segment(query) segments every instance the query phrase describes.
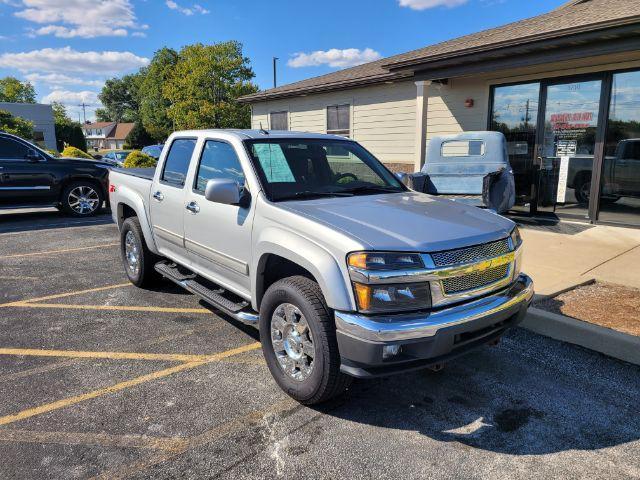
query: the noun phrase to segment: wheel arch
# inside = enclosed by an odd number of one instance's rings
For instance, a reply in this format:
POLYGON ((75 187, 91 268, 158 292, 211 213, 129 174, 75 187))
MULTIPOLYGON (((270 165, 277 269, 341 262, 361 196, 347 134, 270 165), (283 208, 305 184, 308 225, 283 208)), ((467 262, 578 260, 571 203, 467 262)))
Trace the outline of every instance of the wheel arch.
POLYGON ((262 237, 255 250, 255 260, 252 264, 252 307, 258 311, 264 294, 269 286, 279 279, 294 275, 300 275, 307 276, 317 282, 329 307, 333 309, 344 310, 350 310, 354 308, 351 292, 336 259, 326 250, 304 238, 290 232, 274 231, 263 232, 262 237))
POLYGON ((128 218, 134 216, 138 218, 147 247, 153 253, 158 254, 152 231, 143 202, 139 195, 124 187, 118 188, 118 196, 115 215, 117 220, 118 229, 121 229, 123 222, 128 218))

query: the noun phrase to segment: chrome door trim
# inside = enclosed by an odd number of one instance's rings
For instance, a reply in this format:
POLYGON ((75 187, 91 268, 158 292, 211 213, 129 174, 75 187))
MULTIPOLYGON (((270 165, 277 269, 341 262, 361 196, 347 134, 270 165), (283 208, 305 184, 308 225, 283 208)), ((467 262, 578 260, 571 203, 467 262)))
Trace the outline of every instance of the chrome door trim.
POLYGON ((162 239, 174 244, 183 247, 184 245, 184 237, 171 231, 159 226, 154 225, 153 230, 154 228, 154 233, 158 235, 162 239))
POLYGON ((207 260, 246 276, 249 276, 249 268, 248 264, 237 259, 187 238, 184 239, 186 249, 191 252, 207 260))
POLYGON ((49 190, 52 188, 49 186, 28 186, 30 187, 24 186, 26 187, 0 187, 0 190, 49 190))

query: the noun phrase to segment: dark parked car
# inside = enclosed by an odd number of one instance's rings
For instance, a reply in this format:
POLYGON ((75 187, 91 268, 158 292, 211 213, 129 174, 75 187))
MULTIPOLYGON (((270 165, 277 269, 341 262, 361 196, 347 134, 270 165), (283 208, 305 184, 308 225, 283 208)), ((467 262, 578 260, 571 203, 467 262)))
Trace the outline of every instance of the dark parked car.
POLYGON ((86 159, 70 158, 55 158, 36 146, 13 135, 0 132, 0 208, 28 208, 48 206, 54 206, 73 216, 84 217, 93 215, 99 210, 108 195, 108 171, 109 163, 86 159))
POLYGON ((164 144, 159 144, 155 145, 146 146, 142 149, 142 153, 144 153, 158 160, 161 154, 164 144))

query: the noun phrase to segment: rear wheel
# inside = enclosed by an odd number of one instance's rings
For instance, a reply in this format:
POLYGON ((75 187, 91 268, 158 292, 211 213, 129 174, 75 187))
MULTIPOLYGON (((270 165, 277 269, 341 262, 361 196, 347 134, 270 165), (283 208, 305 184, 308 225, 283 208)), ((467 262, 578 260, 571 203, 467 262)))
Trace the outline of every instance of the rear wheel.
POLYGON ((104 199, 101 189, 94 183, 90 181, 81 180, 72 182, 63 189, 62 196, 60 200, 62 209, 66 213, 72 216, 81 217, 88 217, 96 214, 102 205, 104 199))
POLYGON ((344 392, 353 379, 340 371, 340 359, 333 320, 318 284, 309 278, 298 276, 294 276, 280 280, 269 287, 262 301, 260 312, 260 336, 266 362, 276 382, 287 394, 301 403, 310 405, 326 401, 344 392))
POLYGON ((139 287, 148 287, 158 282, 161 276, 155 271, 154 266, 157 261, 159 261, 159 257, 149 250, 146 245, 140 224, 137 217, 131 217, 124 220, 121 230, 121 256, 128 279, 135 285, 139 287))

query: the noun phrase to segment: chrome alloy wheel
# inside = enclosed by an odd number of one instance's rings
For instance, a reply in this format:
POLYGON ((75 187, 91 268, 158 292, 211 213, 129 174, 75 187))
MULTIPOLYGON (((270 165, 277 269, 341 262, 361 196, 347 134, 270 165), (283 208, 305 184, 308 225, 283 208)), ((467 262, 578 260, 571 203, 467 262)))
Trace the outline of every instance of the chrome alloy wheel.
POLYGON ((126 234, 125 239, 125 254, 127 266, 128 269, 133 276, 137 276, 139 272, 140 266, 140 252, 135 235, 133 231, 129 230, 126 234))
POLYGON ((297 307, 289 303, 279 304, 271 317, 271 341, 277 359, 284 372, 290 377, 297 381, 303 381, 311 375, 314 367, 314 357, 315 353, 312 335, 307 320, 297 307))
POLYGON ((99 195, 95 189, 87 185, 82 185, 72 189, 68 195, 68 205, 77 213, 83 215, 93 213, 99 206, 99 195))

